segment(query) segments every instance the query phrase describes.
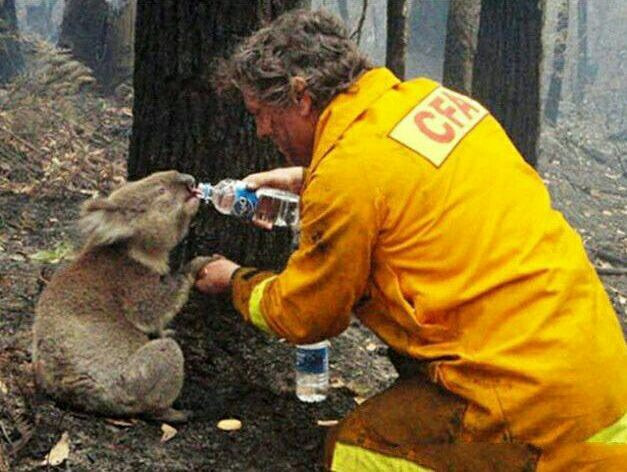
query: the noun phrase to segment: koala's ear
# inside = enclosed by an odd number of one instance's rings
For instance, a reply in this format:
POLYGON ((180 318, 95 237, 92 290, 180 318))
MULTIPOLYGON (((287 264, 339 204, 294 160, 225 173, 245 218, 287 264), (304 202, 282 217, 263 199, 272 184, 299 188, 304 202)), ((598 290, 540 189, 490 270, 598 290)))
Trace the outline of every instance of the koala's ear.
POLYGON ((86 239, 85 249, 88 250, 98 246, 105 246, 113 244, 117 242, 130 239, 134 233, 133 226, 126 216, 122 208, 109 200, 104 198, 96 198, 84 202, 81 209, 81 217, 78 223, 79 229, 86 239))

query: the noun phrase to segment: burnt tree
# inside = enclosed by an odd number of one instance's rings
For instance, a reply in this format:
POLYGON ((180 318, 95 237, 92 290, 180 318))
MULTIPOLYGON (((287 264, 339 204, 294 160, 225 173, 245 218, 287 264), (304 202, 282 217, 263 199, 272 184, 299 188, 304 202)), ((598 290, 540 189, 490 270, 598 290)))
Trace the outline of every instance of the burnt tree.
POLYGON ((542 48, 541 39, 542 17, 541 0, 521 0, 514 2, 505 2, 494 0, 482 0, 477 50, 473 71, 473 96, 485 105, 501 123, 527 162, 534 166, 537 160, 536 147, 540 126, 540 68, 542 48))
POLYGON ((111 92, 123 81, 131 79, 133 62, 133 42, 135 19, 136 0, 125 0, 114 3, 103 0, 67 0, 64 12, 59 41, 59 46, 72 50, 72 55, 92 69, 96 78, 107 92, 111 92))
POLYGON ((480 0, 450 0, 448 13, 443 72, 443 84, 463 94, 470 95, 472 91, 472 73, 477 41, 477 37, 481 4, 480 0))
POLYGON ((0 0, 0 84, 7 82, 22 70, 24 64, 18 39, 17 21, 14 0, 0 0))
MULTIPOLYGON (((270 20, 289 8, 303 4, 295 0, 267 0, 243 5, 225 0, 221 1, 187 1, 139 2, 137 11, 134 86, 135 91, 134 118, 128 169, 129 179, 136 179, 158 170, 174 168, 193 175, 200 181, 215 183, 225 177, 240 178, 251 173, 283 165, 284 160, 271 144, 257 140, 253 118, 246 112, 241 99, 229 100, 217 96, 212 86, 213 65, 217 59, 229 55, 235 44, 258 28, 263 20, 270 20)), ((179 252, 179 257, 185 260, 196 254, 220 253, 242 264, 278 269, 283 265, 289 252, 290 235, 285 231, 267 232, 218 213, 211 208, 203 206, 199 211, 194 228, 179 252)), ((219 311, 228 310, 228 304, 214 307, 219 311)))
POLYGON ((545 116, 551 124, 555 124, 557 120, 559 112, 559 105, 561 98, 562 86, 564 75, 566 53, 568 38, 569 8, 569 4, 568 0, 561 0, 558 11, 556 33, 553 60, 553 67, 545 104, 545 116))
POLYGON ((405 79, 405 64, 408 34, 407 33, 407 4, 406 0, 387 0, 387 34, 386 57, 386 67, 392 71, 395 75, 401 79, 405 79))

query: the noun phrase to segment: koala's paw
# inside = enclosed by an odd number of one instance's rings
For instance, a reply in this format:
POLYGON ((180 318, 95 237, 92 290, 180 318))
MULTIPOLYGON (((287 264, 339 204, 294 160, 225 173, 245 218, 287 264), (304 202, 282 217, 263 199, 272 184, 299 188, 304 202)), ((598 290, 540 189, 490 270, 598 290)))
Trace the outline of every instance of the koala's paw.
POLYGON ((173 408, 167 408, 167 409, 147 415, 148 419, 160 422, 164 422, 176 424, 180 424, 185 423, 190 419, 192 415, 191 411, 185 410, 177 410, 173 408))
POLYGON ((187 275, 193 278, 196 278, 198 272, 208 263, 219 258, 216 256, 197 256, 188 263, 186 267, 186 271, 187 275))
POLYGON ((158 333, 160 338, 173 337, 175 336, 176 332, 174 329, 163 329, 158 333))

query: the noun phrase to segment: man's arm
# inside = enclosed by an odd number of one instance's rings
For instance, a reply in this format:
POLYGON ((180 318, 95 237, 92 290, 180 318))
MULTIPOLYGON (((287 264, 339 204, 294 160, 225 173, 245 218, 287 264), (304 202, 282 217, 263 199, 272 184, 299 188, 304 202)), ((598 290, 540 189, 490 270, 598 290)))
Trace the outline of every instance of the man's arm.
POLYGON ((377 191, 363 178, 353 179, 340 172, 330 170, 314 177, 303 194, 301 204, 301 222, 300 247, 290 258, 284 271, 277 275, 252 268, 243 268, 232 274, 232 293, 233 303, 246 319, 262 329, 269 331, 294 343, 309 343, 337 335, 349 325, 351 308, 365 291, 370 271, 371 253, 378 234, 378 216, 381 199, 377 197, 377 191))

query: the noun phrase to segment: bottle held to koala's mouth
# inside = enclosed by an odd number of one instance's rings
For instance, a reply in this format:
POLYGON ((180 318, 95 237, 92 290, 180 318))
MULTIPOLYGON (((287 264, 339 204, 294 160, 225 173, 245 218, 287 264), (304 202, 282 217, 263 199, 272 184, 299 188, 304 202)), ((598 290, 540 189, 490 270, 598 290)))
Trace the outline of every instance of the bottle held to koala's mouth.
POLYGON ((299 199, 298 195, 285 191, 266 187, 255 190, 248 189, 245 182, 231 179, 224 179, 214 186, 207 183, 198 184, 198 192, 201 199, 207 203, 211 202, 218 212, 223 214, 236 216, 245 219, 256 219, 274 226, 293 227, 297 225, 299 220, 299 199))

